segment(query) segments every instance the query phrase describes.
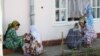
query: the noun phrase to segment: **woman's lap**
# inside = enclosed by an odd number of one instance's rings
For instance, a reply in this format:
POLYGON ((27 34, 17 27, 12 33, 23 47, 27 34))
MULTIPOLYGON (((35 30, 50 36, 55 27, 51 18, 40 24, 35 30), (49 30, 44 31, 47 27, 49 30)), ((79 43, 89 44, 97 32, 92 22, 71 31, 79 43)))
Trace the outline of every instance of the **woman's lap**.
POLYGON ((10 40, 11 41, 7 40, 9 41, 6 40, 4 44, 6 47, 7 48, 12 49, 16 49, 18 47, 23 45, 23 41, 22 38, 18 38, 16 41, 10 40))

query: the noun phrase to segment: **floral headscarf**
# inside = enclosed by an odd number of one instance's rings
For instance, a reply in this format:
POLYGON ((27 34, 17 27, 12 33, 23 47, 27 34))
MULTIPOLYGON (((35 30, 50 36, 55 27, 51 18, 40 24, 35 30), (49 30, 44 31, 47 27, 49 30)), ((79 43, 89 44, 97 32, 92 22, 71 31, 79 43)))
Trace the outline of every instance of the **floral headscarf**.
POLYGON ((32 35, 33 36, 34 36, 36 40, 40 43, 43 43, 41 42, 41 38, 40 34, 35 25, 31 25, 30 30, 30 31, 32 35))

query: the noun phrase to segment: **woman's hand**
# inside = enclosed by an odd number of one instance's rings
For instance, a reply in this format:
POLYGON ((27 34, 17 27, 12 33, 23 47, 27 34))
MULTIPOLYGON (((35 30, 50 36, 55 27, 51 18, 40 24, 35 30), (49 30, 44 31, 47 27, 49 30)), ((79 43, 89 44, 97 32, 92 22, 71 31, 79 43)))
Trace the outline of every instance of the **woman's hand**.
POLYGON ((24 35, 21 36, 24 37, 28 34, 26 32, 24 35))

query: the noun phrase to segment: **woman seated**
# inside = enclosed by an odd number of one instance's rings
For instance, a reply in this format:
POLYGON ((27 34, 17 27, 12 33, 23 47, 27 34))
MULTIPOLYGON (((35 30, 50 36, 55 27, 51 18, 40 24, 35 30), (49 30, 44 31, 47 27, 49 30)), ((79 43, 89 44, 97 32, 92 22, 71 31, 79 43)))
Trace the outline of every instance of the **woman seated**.
MULTIPOLYGON (((84 34, 83 38, 87 39, 83 41, 87 42, 86 43, 86 46, 89 47, 93 46, 91 45, 93 40, 97 38, 95 37, 97 37, 94 29, 94 24, 93 26, 94 23, 93 18, 94 20, 93 15, 93 9, 90 3, 89 2, 86 6, 84 15, 79 21, 79 23, 81 27, 82 31, 84 34)), ((91 0, 89 0, 89 1, 90 1, 91 0)))
POLYGON ((25 43, 24 43, 23 47, 24 53, 24 55, 28 56, 32 55, 35 56, 39 55, 43 52, 43 48, 42 43, 40 37, 40 35, 36 28, 32 25, 30 31, 29 35, 28 33, 27 33, 24 38, 25 43))
POLYGON ((8 29, 7 30, 4 37, 4 46, 9 49, 17 50, 18 47, 22 47, 23 45, 23 38, 18 36, 16 32, 16 29, 17 31, 20 25, 20 23, 19 22, 15 20, 16 21, 14 21, 8 25, 8 29))
POLYGON ((95 38, 97 37, 95 32, 94 29, 87 26, 86 25, 86 21, 84 19, 80 19, 79 22, 79 23, 81 27, 81 31, 83 34, 83 36, 81 40, 85 41, 83 42, 86 43, 86 47, 89 47, 87 48, 92 47, 92 44, 93 40, 97 39, 95 38))
POLYGON ((78 23, 75 23, 74 28, 72 28, 70 29, 66 38, 66 41, 65 41, 68 47, 68 48, 72 49, 73 48, 79 48, 80 46, 78 45, 81 45, 77 43, 78 41, 79 39, 80 41, 81 36, 79 28, 78 23))
POLYGON ((23 47, 24 55, 27 56, 36 56, 40 53, 38 52, 37 51, 36 49, 42 46, 38 43, 37 39, 36 41, 34 35, 33 37, 30 33, 28 34, 27 32, 24 38, 24 42, 25 40, 23 47))
POLYGON ((34 25, 32 25, 30 29, 30 31, 31 35, 35 37, 35 39, 38 43, 40 46, 41 47, 36 47, 36 51, 38 55, 42 53, 43 53, 43 47, 41 38, 40 34, 34 25))

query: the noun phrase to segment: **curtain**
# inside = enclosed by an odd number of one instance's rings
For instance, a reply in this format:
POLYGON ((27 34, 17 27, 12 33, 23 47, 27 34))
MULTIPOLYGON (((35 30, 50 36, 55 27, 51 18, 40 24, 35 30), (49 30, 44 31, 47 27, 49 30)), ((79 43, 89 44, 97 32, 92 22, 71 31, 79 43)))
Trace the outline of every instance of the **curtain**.
POLYGON ((69 17, 76 18, 77 18, 81 16, 85 13, 85 9, 87 5, 87 3, 88 5, 90 1, 88 0, 68 0, 68 17, 71 18, 69 17))

